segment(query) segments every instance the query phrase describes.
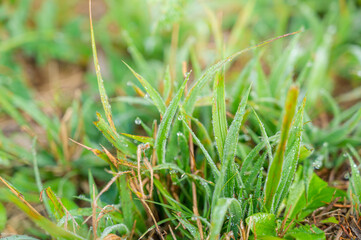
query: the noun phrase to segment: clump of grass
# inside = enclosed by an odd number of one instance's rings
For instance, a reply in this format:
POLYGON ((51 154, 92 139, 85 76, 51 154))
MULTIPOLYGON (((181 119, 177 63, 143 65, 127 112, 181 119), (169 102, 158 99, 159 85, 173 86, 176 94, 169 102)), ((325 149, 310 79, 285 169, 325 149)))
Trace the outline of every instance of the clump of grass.
MULTIPOLYGON (((312 171, 315 164, 311 162, 338 153, 345 143, 355 158, 359 158, 351 137, 358 138, 359 132, 360 110, 355 108, 343 114, 332 98, 326 94, 325 99, 330 102, 335 115, 334 120, 326 130, 314 126, 308 122, 306 97, 302 101, 303 89, 299 87, 306 80, 312 106, 318 101, 314 88, 319 89, 319 80, 326 70, 323 63, 316 63, 311 72, 305 67, 295 81, 289 75, 293 68, 298 40, 297 35, 277 63, 269 76, 269 84, 260 65, 258 47, 298 32, 283 35, 238 52, 217 62, 196 77, 184 66, 182 79, 177 80, 173 65, 166 76, 164 87, 159 89, 125 63, 141 86, 132 85, 139 96, 146 98, 135 102, 154 106, 151 118, 144 122, 137 118, 135 124, 142 128, 143 136, 136 133, 120 133, 114 120, 102 77, 97 54, 92 20, 90 15, 91 37, 94 63, 99 91, 105 118, 98 112, 95 126, 113 147, 101 146, 101 150, 79 144, 107 163, 108 183, 99 191, 92 172, 88 174, 89 195, 76 197, 86 203, 87 207, 75 207, 48 187, 42 192, 42 184, 35 154, 33 158, 36 181, 50 221, 33 208, 17 189, 4 179, 0 179, 13 194, 4 190, 4 198, 16 204, 53 238, 66 239, 107 239, 123 237, 130 238, 189 239, 216 239, 283 238, 290 239, 309 238, 324 239, 326 234, 314 225, 305 223, 305 219, 317 209, 347 196, 344 192, 330 187, 312 171), (239 79, 234 84, 232 100, 226 98, 227 64, 249 50, 256 50, 255 55, 242 71, 239 79), (207 97, 202 96, 212 80, 213 89, 207 97), (249 80, 251 73, 260 76, 255 80, 249 80), (314 154, 308 149, 310 145, 315 147, 314 154), (347 117, 354 114, 352 118, 346 122, 347 117), (111 193, 114 197, 104 196, 111 193)), ((54 142, 52 150, 60 156, 63 172, 73 167, 67 156, 71 155, 66 148, 61 149, 68 135, 64 134, 59 139, 58 132, 67 132, 66 117, 60 126, 66 130, 59 129, 59 124, 54 124, 33 105, 28 104, 0 87, 5 94, 0 99, 4 102, 15 99, 18 107, 25 111, 48 130, 48 138, 54 142)), ((350 157, 352 173, 349 195, 359 216, 360 194, 358 190, 361 183, 359 170, 350 157)), ((16 109, 5 103, 8 113, 22 125, 29 124, 16 109)), ((327 58, 330 43, 324 36, 325 46, 317 51, 317 59, 327 58)), ((222 42, 217 24, 213 21, 217 49, 221 51, 222 42)), ((136 49, 132 47, 132 53, 138 56, 136 49)), ((79 135, 74 135, 73 139, 79 139, 79 135)), ((210 19, 214 18, 210 10, 210 19)), ((197 66, 196 61, 191 64, 197 66)))

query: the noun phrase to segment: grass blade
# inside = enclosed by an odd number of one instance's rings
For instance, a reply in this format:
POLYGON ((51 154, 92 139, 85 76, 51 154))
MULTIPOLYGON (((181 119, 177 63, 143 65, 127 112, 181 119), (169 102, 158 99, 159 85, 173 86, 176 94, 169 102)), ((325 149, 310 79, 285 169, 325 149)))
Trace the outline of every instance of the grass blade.
POLYGON ((223 67, 226 63, 231 61, 235 58, 244 53, 252 50, 258 47, 265 45, 282 38, 300 33, 302 31, 297 31, 295 32, 289 33, 284 35, 273 38, 262 42, 256 45, 247 48, 235 53, 230 56, 223 59, 208 68, 206 72, 202 74, 202 76, 197 80, 195 84, 191 89, 185 100, 185 102, 184 106, 187 113, 187 114, 191 115, 193 111, 197 96, 199 95, 199 93, 206 83, 211 79, 213 75, 223 67))
POLYGON ((124 133, 120 133, 123 135, 139 142, 145 143, 149 143, 151 147, 152 146, 154 145, 154 139, 150 137, 145 136, 141 136, 124 133))
POLYGON ((91 1, 89 1, 89 18, 90 24, 91 40, 93 55, 94 65, 96 72, 97 79, 99 91, 101 98, 102 105, 106 115, 106 117, 113 131, 115 131, 115 128, 114 123, 112 119, 111 107, 109 103, 108 97, 105 90, 104 83, 104 82, 101 75, 100 66, 98 61, 96 45, 95 40, 93 27, 92 20, 91 1))
POLYGON ((12 194, 7 191, 5 191, 6 198, 10 201, 17 205, 20 209, 30 217, 30 219, 50 235, 56 239, 57 238, 73 240, 83 240, 85 239, 79 236, 74 233, 68 231, 57 225, 41 215, 23 198, 22 194, 15 189, 6 181, 0 176, 0 181, 4 183, 10 190, 14 194, 12 194))
POLYGON ((165 151, 166 143, 169 133, 172 121, 175 115, 178 108, 179 103, 187 82, 188 82, 190 76, 189 72, 183 83, 175 96, 168 107, 160 124, 158 132, 156 137, 155 146, 159 162, 161 163, 165 163, 165 151))
POLYGON ((268 209, 270 209, 275 192, 280 180, 282 169, 280 166, 283 166, 284 158, 284 154, 286 149, 286 145, 288 140, 289 132, 293 117, 295 112, 299 90, 297 86, 292 86, 288 92, 285 107, 285 113, 283 119, 281 130, 281 138, 279 143, 277 147, 276 153, 274 158, 270 165, 265 185, 265 204, 268 209))
POLYGON ((228 181, 228 179, 226 179, 227 173, 232 177, 232 173, 228 173, 232 172, 231 165, 232 164, 235 156, 236 148, 238 140, 238 135, 240 127, 242 123, 243 117, 244 115, 249 93, 250 93, 251 88, 250 86, 247 92, 239 105, 237 112, 231 125, 228 130, 227 136, 225 141, 223 161, 222 162, 222 167, 220 176, 216 183, 216 184, 212 201, 212 209, 214 209, 215 205, 220 197, 221 193, 224 183, 228 181))
POLYGON ((216 178, 217 179, 219 175, 219 171, 213 160, 206 149, 205 148, 201 142, 190 127, 189 126, 186 120, 183 117, 183 125, 192 135, 192 136, 197 144, 201 149, 206 158, 207 161, 211 168, 213 173, 216 178))
POLYGON ((220 72, 216 77, 214 83, 214 97, 212 107, 212 121, 214 134, 219 155, 220 159, 224 158, 223 157, 223 148, 227 133, 227 127, 228 129, 226 115, 225 92, 225 88, 224 75, 220 72))
POLYGON ((52 203, 54 211, 53 213, 56 218, 58 221, 65 216, 65 213, 63 208, 53 191, 52 191, 50 187, 47 187, 45 190, 46 194, 52 203))
POLYGON ((278 185, 273 201, 271 211, 276 214, 281 203, 288 193, 293 179, 295 174, 300 154, 302 137, 303 127, 303 113, 305 106, 305 98, 303 103, 299 110, 297 114, 292 128, 290 134, 288 141, 287 146, 285 153, 285 160, 282 167, 282 173, 279 185, 278 185))
POLYGON ((212 213, 210 233, 209 238, 210 240, 214 240, 219 239, 219 235, 221 231, 226 213, 228 209, 231 205, 232 203, 238 210, 238 214, 241 215, 241 206, 239 202, 236 199, 232 198, 221 198, 217 200, 217 203, 212 213))
POLYGON ((272 149, 270 143, 269 144, 269 139, 265 130, 264 126, 254 109, 252 109, 254 114, 255 115, 260 127, 262 134, 263 137, 267 147, 267 152, 270 164, 273 160, 272 149))
POLYGON ((131 156, 136 152, 136 147, 133 142, 130 141, 124 137, 120 135, 115 131, 112 131, 111 127, 107 124, 99 113, 97 113, 98 120, 94 122, 95 125, 102 133, 111 144, 120 151, 131 156))
POLYGON ((359 171, 356 165, 349 154, 347 154, 350 162, 351 167, 351 171, 352 175, 350 180, 352 193, 356 196, 359 205, 361 202, 361 176, 359 171))
POLYGON ((127 64, 123 61, 123 62, 130 70, 133 74, 138 80, 144 88, 149 95, 149 96, 152 100, 154 104, 157 108, 163 117, 166 111, 166 106, 162 98, 158 92, 153 88, 149 82, 136 72, 127 64))

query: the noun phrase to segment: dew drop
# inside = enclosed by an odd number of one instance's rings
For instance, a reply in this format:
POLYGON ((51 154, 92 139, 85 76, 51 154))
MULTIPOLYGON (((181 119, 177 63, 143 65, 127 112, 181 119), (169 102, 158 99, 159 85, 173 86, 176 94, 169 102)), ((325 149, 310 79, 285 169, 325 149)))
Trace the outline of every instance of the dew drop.
POLYGON ((177 132, 177 136, 179 137, 183 135, 181 132, 177 132))
POLYGON ((135 120, 135 124, 138 125, 140 125, 142 122, 140 118, 138 116, 135 120))
POLYGON ((350 173, 348 172, 347 171, 344 175, 344 179, 347 180, 349 180, 350 176, 350 173))
POLYGON ((180 114, 178 117, 178 121, 179 119, 181 121, 183 118, 182 114, 181 116, 180 114))

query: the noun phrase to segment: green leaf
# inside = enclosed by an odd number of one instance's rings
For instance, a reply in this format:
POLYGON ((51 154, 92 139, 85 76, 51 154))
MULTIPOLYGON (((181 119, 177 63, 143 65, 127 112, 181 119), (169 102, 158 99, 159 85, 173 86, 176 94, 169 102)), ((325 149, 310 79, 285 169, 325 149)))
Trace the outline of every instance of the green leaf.
POLYGON ((100 239, 104 239, 107 235, 113 232, 116 232, 120 234, 121 235, 128 234, 129 232, 129 230, 126 225, 122 224, 117 224, 110 226, 104 229, 100 237, 100 239))
POLYGON ((145 136, 141 136, 124 133, 120 133, 123 135, 130 138, 135 140, 139 142, 145 143, 149 143, 151 147, 152 146, 154 145, 154 139, 150 137, 145 136))
POLYGON ((331 217, 330 217, 326 219, 321 220, 320 223, 332 223, 339 224, 339 221, 333 216, 331 217))
POLYGON ((95 126, 99 129, 108 141, 116 148, 123 153, 128 155, 133 156, 137 149, 133 142, 124 137, 120 135, 115 131, 114 132, 108 124, 107 124, 99 113, 97 113, 98 121, 94 122, 95 126))
POLYGON ((265 203, 267 208, 270 209, 272 204, 273 198, 279 183, 281 176, 282 168, 284 160, 284 154, 286 149, 286 145, 288 140, 289 132, 296 108, 299 91, 298 87, 292 86, 288 92, 285 107, 285 113, 283 119, 281 131, 281 138, 279 143, 277 147, 276 153, 274 158, 270 165, 265 185, 265 203))
POLYGON ((200 235, 198 228, 191 224, 187 219, 176 216, 179 222, 190 232, 193 237, 193 239, 198 240, 202 239, 201 238, 200 235))
POLYGON ((46 194, 51 201, 50 201, 52 204, 52 210, 54 215, 58 221, 65 216, 65 213, 63 208, 61 204, 58 199, 54 193, 51 189, 50 187, 49 187, 45 189, 46 194))
POLYGON ((220 197, 221 196, 221 192, 223 188, 224 183, 228 182, 229 179, 225 179, 228 173, 228 178, 232 178, 232 164, 235 156, 238 139, 239 130, 241 126, 248 98, 251 88, 250 86, 247 92, 239 105, 238 109, 230 127, 229 127, 227 135, 225 142, 221 173, 219 179, 217 180, 212 201, 212 209, 214 209, 215 205, 220 197))
POLYGON ((0 201, 0 231, 4 230, 5 226, 6 226, 7 218, 6 209, 2 203, 0 201))
POLYGON ((228 126, 227 125, 226 113, 225 94, 225 87, 224 76, 222 73, 218 73, 215 79, 214 84, 214 94, 213 92, 214 97, 212 107, 212 121, 214 134, 215 138, 220 159, 224 158, 223 157, 223 151, 224 143, 226 138, 228 126))
POLYGON ((67 239, 71 240, 75 239, 79 240, 83 240, 85 239, 74 233, 68 231, 52 222, 38 213, 22 196, 21 194, 2 178, 0 176, 0 180, 13 192, 5 191, 3 193, 5 198, 9 201, 17 205, 24 213, 28 215, 30 219, 50 235, 55 238, 67 239))
POLYGON ((271 212, 273 213, 277 213, 278 208, 283 200, 287 195, 296 171, 297 166, 300 153, 300 149, 302 139, 303 125, 303 113, 305 106, 305 98, 302 105, 299 109, 292 127, 288 141, 287 146, 285 153, 285 160, 283 164, 280 182, 278 186, 272 203, 271 212))
POLYGON ((325 233, 314 225, 311 226, 307 225, 305 226, 301 226, 297 228, 291 230, 287 233, 285 237, 291 237, 296 240, 302 240, 306 239, 311 240, 322 240, 326 239, 325 233))
POLYGON ((238 200, 233 198, 219 198, 216 205, 212 212, 211 223, 211 225, 209 237, 210 240, 214 240, 219 239, 220 232, 221 232, 224 221, 225 216, 229 207, 234 203, 235 207, 238 211, 234 211, 237 215, 241 215, 241 206, 238 200))
POLYGON ((222 68, 226 63, 231 61, 235 58, 244 53, 252 50, 258 47, 260 47, 268 44, 276 40, 299 33, 302 31, 298 31, 296 32, 290 33, 270 39, 262 42, 258 44, 247 48, 233 54, 232 55, 221 60, 208 68, 196 82, 189 92, 185 100, 184 108, 185 108, 187 114, 192 115, 192 113, 194 109, 194 105, 196 101, 196 99, 199 95, 199 93, 206 83, 212 78, 214 74, 222 68))
POLYGON ((187 82, 188 82, 190 76, 189 72, 183 83, 178 91, 176 95, 173 99, 165 112, 165 113, 159 127, 156 138, 155 145, 159 162, 160 163, 165 163, 166 142, 168 137, 171 126, 172 121, 175 115, 178 108, 179 103, 187 82))
POLYGON ((361 202, 361 178, 360 173, 356 165, 349 154, 346 155, 348 156, 350 163, 351 167, 351 171, 352 175, 350 180, 352 193, 356 196, 359 205, 361 202))
POLYGON ((246 222, 249 227, 254 235, 258 237, 267 236, 272 236, 276 237, 276 218, 274 214, 264 213, 257 213, 250 216, 246 219, 246 222))
POLYGON ((266 143, 262 142, 258 144, 251 150, 243 161, 242 166, 240 172, 240 174, 243 180, 247 180, 246 179, 245 173, 251 168, 253 162, 256 157, 259 157, 259 153, 262 148, 263 148, 265 144, 266 143))
POLYGON ((200 148, 205 156, 207 161, 210 166, 213 173, 216 179, 219 177, 219 171, 213 160, 206 149, 205 148, 201 142, 189 126, 184 117, 182 117, 183 121, 183 126, 191 133, 193 138, 195 141, 195 142, 200 148))
POLYGON ((25 235, 11 235, 13 236, 4 237, 0 239, 7 240, 39 240, 36 238, 25 235))
POLYGON ((133 74, 139 81, 146 91, 152 100, 154 104, 162 115, 164 115, 166 111, 166 106, 162 98, 158 92, 153 88, 149 82, 140 75, 133 70, 130 66, 123 61, 123 62, 130 70, 133 74))
POLYGON ((93 27, 92 23, 91 6, 91 1, 90 3, 89 13, 90 23, 91 39, 93 55, 94 65, 96 72, 97 79, 99 91, 101 98, 101 100, 106 117, 110 126, 113 131, 115 131, 115 128, 114 123, 112 119, 111 107, 109 103, 108 97, 106 93, 103 80, 101 74, 100 66, 98 61, 96 45, 95 40, 93 27))
POLYGON ((258 116, 254 109, 253 108, 253 113, 254 113, 259 124, 262 134, 263 137, 267 147, 267 152, 270 164, 273 160, 272 149, 270 144, 269 141, 268 137, 263 124, 262 122, 258 116))
POLYGON ((315 210, 320 207, 324 206, 327 202, 331 202, 334 198, 346 196, 345 192, 334 188, 328 187, 328 184, 319 177, 314 173, 308 183, 308 193, 306 196, 304 179, 301 178, 301 173, 303 172, 300 168, 296 174, 294 182, 291 187, 289 191, 289 195, 287 201, 285 209, 291 209, 289 213, 289 219, 295 218, 301 220, 310 214, 315 210))

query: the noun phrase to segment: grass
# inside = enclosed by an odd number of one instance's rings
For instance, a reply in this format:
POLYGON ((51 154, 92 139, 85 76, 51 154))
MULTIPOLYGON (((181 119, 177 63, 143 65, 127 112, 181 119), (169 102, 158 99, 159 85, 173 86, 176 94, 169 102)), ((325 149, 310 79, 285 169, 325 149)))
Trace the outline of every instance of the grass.
POLYGON ((17 234, 6 238, 41 239, 270 239, 327 239, 334 236, 350 238, 359 236, 361 178, 358 165, 360 161, 361 119, 359 96, 360 33, 357 29, 357 16, 361 13, 356 2, 323 2, 305 1, 261 3, 256 1, 195 3, 187 1, 161 2, 144 1, 122 2, 108 0, 106 15, 93 18, 90 4, 90 31, 81 27, 88 24, 87 18, 69 10, 64 18, 60 17, 69 2, 58 7, 54 0, 45 2, 35 11, 30 11, 33 1, 22 1, 1 5, 0 12, 6 13, 1 21, 0 33, 8 37, 0 45, 1 60, 0 79, 0 117, 10 123, 0 133, 1 192, 0 197, 0 229, 7 234, 12 219, 17 213, 9 207, 15 204, 36 224, 14 230, 17 234), (84 69, 91 59, 94 65, 83 75, 89 87, 68 98, 60 89, 51 100, 39 101, 40 92, 36 85, 26 80, 26 71, 65 65, 70 64, 84 69), (21 64, 17 62, 17 55, 25 61, 21 64), (16 126, 14 131, 8 130, 8 126, 16 126))

